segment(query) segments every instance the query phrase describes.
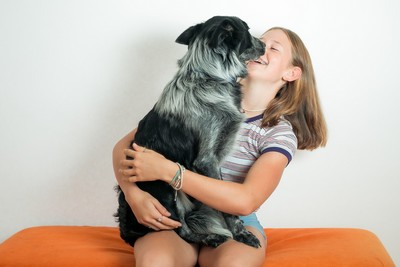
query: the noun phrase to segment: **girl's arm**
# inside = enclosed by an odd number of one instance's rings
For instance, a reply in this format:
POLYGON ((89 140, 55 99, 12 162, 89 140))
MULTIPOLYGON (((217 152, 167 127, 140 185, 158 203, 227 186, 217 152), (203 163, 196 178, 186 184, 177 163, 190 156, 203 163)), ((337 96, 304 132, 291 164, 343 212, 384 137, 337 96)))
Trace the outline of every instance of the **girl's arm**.
POLYGON ((129 147, 130 143, 134 138, 137 129, 135 129, 129 133, 125 136, 119 141, 117 143, 114 147, 112 157, 113 155, 113 165, 115 177, 121 189, 124 193, 128 193, 130 192, 134 193, 136 190, 140 190, 136 185, 135 183, 131 183, 127 182, 122 178, 124 178, 123 173, 119 172, 120 166, 119 168, 120 163, 125 157, 124 153, 121 153, 124 149, 129 147))
POLYGON ((115 146, 113 150, 113 166, 116 179, 125 196, 125 198, 139 223, 150 227, 156 230, 174 229, 182 225, 178 222, 167 218, 170 214, 159 202, 159 201, 146 192, 142 191, 135 183, 127 182, 122 172, 120 173, 121 163, 125 158, 124 149, 128 148, 136 132, 136 128, 120 140, 115 146), (161 224, 156 219, 161 217, 165 216, 161 224))
MULTIPOLYGON (((183 186, 182 190, 210 207, 229 213, 239 215, 247 215, 259 208, 272 193, 278 185, 288 160, 283 154, 276 152, 269 152, 262 155, 253 165, 249 171, 243 184, 219 180, 207 177, 187 170, 184 174, 183 186)), ((127 169, 123 170, 124 174, 130 177, 125 180, 130 182, 156 180, 159 179, 169 183, 179 168, 175 163, 166 159, 161 155, 154 151, 150 150, 146 150, 142 147, 134 145, 134 150, 126 149, 125 154, 135 158, 133 161, 125 160, 122 165, 132 167, 132 169, 127 169)))

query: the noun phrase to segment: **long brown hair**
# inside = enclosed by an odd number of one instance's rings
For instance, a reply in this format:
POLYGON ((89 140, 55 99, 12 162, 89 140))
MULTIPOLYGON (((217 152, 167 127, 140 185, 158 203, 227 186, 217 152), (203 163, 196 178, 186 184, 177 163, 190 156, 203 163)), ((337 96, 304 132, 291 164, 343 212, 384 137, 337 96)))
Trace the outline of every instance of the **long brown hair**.
POLYGON ((287 29, 279 27, 274 27, 267 31, 274 30, 281 30, 286 34, 291 44, 292 60, 291 64, 302 69, 302 74, 299 79, 291 82, 287 82, 280 90, 274 99, 269 103, 267 108, 264 113, 262 125, 271 127, 277 124, 283 115, 292 125, 295 134, 298 140, 298 149, 312 150, 321 146, 325 146, 327 141, 327 130, 325 120, 321 108, 317 91, 315 77, 311 59, 307 49, 302 41, 297 34, 287 29))

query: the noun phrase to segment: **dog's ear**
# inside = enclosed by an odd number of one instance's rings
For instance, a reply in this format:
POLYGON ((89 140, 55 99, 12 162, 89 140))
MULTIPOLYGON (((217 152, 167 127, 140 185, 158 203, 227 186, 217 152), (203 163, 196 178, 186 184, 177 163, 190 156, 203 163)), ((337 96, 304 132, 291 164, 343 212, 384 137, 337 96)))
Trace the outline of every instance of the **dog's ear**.
POLYGON ((177 38, 175 42, 181 44, 188 45, 191 43, 201 30, 203 26, 204 23, 201 23, 190 27, 186 30, 177 38))
POLYGON ((249 28, 245 22, 241 21, 235 21, 227 19, 222 21, 212 34, 210 38, 209 45, 212 49, 213 48, 219 47, 222 43, 226 44, 228 48, 234 50, 239 56, 244 51, 251 46, 251 40, 250 35, 248 32, 249 28))
POLYGON ((242 40, 237 47, 238 51, 237 51, 240 56, 245 50, 246 50, 252 46, 252 37, 249 32, 249 28, 250 29, 246 22, 242 21, 241 22, 243 26, 243 27, 239 34, 238 32, 239 37, 238 35, 239 40, 242 40))

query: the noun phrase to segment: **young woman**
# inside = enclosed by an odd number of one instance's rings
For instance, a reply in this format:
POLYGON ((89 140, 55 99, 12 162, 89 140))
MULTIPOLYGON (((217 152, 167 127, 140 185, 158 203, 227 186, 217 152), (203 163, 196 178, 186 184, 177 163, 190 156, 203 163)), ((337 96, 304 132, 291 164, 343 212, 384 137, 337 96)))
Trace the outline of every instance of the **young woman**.
POLYGON ((178 165, 154 151, 135 145, 131 149, 127 149, 135 133, 135 129, 117 143, 113 152, 113 161, 116 179, 121 187, 132 210, 139 222, 155 230, 136 241, 135 248, 136 266, 193 266, 197 264, 208 267, 217 266, 261 266, 265 258, 265 249, 267 242, 263 229, 254 212, 261 206, 277 187, 285 168, 292 159, 296 149, 305 149, 312 150, 326 144, 327 132, 316 89, 313 67, 307 50, 300 38, 292 31, 282 28, 272 28, 263 34, 261 38, 266 43, 266 52, 259 60, 248 63, 248 76, 241 81, 243 95, 242 109, 247 118, 240 131, 236 148, 221 167, 222 180, 212 179, 187 170, 184 174, 183 191, 204 203, 221 211, 242 216, 246 228, 257 236, 262 244, 262 248, 256 249, 233 240, 228 241, 216 248, 202 247, 185 242, 173 231, 168 231, 180 226, 180 223, 169 218, 169 212, 155 199, 149 194, 140 190, 135 183, 139 181, 162 180, 169 184, 178 170, 178 165), (126 155, 131 156, 135 160, 125 160, 126 155))

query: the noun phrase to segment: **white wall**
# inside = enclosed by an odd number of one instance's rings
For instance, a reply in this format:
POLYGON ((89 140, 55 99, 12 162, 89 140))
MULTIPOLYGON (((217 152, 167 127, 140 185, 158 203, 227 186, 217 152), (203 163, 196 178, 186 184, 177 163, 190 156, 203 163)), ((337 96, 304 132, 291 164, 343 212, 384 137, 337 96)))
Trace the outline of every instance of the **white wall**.
POLYGON ((238 16, 247 21, 255 35, 259 35, 270 27, 278 25, 290 28, 299 34, 308 47, 313 59, 321 98, 329 128, 329 142, 327 148, 309 152, 299 152, 287 169, 281 185, 260 211, 262 223, 267 227, 355 227, 369 229, 378 235, 396 262, 400 265, 400 214, 400 181, 397 155, 400 149, 399 103, 400 22, 398 1, 251 1, 246 6, 244 1, 188 1, 68 0, 4 1, 0 1, 0 228, 0 242, 22 228, 39 225, 115 225, 112 215, 116 209, 116 198, 113 188, 115 183, 111 163, 111 151, 115 142, 136 125, 138 121, 153 105, 165 84, 176 71, 176 61, 187 49, 173 41, 186 28, 217 14, 238 16))

